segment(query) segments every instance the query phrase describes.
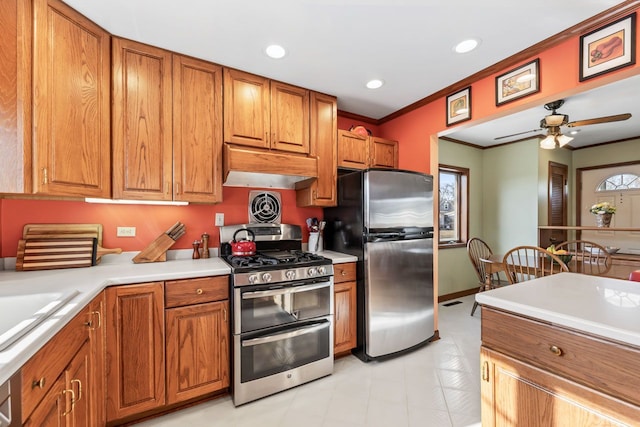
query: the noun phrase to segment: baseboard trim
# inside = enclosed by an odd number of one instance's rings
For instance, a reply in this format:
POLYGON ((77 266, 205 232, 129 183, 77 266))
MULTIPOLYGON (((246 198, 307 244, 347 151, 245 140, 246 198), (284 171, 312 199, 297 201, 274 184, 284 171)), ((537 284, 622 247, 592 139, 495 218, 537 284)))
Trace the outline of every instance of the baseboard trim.
POLYGON ((470 289, 453 293, 439 296, 438 299, 438 303, 440 303, 459 298, 463 297, 477 293, 479 289, 478 287, 475 287, 470 289))

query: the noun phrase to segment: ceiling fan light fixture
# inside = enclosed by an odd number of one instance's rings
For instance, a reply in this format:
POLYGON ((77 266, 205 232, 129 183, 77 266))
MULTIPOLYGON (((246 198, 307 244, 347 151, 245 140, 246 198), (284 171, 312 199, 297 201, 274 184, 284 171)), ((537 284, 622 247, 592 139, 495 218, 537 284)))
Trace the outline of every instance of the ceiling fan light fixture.
POLYGON ((556 148, 555 136, 553 135, 548 135, 548 136, 541 140, 540 143, 540 148, 544 149, 551 150, 556 148))
POLYGON ((546 115, 544 121, 547 127, 556 126, 560 126, 566 124, 568 121, 568 115, 558 114, 556 114, 546 115))
POLYGON ((563 147, 567 144, 574 139, 574 138, 564 135, 561 134, 557 136, 556 135, 555 139, 558 143, 558 146, 562 148, 563 147))

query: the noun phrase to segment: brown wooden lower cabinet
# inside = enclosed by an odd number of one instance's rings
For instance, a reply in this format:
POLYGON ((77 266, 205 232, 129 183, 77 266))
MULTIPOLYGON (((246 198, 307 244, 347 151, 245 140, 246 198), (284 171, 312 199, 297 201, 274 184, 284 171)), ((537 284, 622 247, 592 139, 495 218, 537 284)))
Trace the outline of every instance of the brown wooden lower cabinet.
POLYGON ((228 276, 157 282, 112 287, 106 289, 106 349, 107 380, 106 405, 107 422, 111 425, 160 412, 182 402, 210 395, 229 386, 229 330, 228 276))
POLYGON ((334 353, 335 355, 348 354, 357 344, 357 319, 356 312, 357 308, 356 289, 356 263, 334 264, 334 353))
POLYGON ((566 328, 483 306, 482 315, 481 380, 482 426, 605 426, 636 425, 640 417, 640 402, 635 385, 640 379, 636 366, 640 349, 566 328))
POLYGON ((102 336, 102 300, 100 295, 76 316, 22 367, 22 417, 25 426, 97 426, 104 425, 102 406, 104 401, 101 392, 103 388, 101 379, 104 371, 100 354, 103 348, 102 336))

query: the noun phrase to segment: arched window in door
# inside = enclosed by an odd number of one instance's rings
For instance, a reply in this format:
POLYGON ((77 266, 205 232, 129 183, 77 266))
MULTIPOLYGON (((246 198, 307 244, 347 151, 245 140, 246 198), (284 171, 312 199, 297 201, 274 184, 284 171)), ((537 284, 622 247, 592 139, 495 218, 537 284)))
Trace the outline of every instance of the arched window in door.
POLYGON ((621 190, 640 189, 640 176, 630 173, 623 173, 610 176, 603 180, 598 186, 596 190, 597 192, 610 191, 621 190))

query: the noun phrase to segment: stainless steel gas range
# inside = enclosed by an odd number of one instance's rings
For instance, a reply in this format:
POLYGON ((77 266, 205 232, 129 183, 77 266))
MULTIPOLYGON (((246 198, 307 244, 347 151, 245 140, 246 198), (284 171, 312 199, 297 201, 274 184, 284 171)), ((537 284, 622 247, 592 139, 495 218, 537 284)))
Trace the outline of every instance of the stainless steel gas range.
POLYGON ((244 224, 222 227, 220 231, 221 245, 221 255, 232 268, 231 282, 233 350, 233 381, 232 398, 237 406, 333 373, 333 268, 331 260, 318 255, 302 251, 301 230, 300 226, 281 224, 244 224), (236 233, 237 229, 250 229, 255 236, 256 254, 251 256, 233 256, 230 243, 235 235, 244 237, 242 232, 236 233))

